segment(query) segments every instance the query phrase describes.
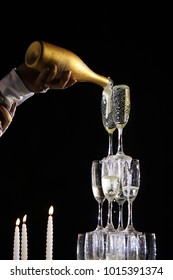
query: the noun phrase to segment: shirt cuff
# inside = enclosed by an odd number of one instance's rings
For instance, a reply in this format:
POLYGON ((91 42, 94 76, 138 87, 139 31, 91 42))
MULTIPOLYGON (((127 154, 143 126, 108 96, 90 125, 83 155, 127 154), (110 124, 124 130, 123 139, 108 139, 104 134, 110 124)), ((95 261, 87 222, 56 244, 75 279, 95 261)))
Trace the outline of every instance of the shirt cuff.
POLYGON ((34 95, 34 92, 30 92, 26 87, 16 72, 16 68, 13 68, 4 78, 0 80, 0 91, 3 96, 5 100, 4 100, 7 106, 7 108, 11 108, 11 107, 15 100, 17 106, 24 102, 27 99, 34 95))

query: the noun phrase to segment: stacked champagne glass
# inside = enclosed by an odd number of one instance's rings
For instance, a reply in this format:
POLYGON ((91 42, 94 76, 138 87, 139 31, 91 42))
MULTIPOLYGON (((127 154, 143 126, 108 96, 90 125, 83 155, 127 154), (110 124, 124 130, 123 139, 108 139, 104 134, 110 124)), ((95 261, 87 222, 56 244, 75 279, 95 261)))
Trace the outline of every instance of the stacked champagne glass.
POLYGON ((93 160, 91 168, 92 187, 93 195, 98 204, 98 222, 95 230, 88 232, 78 234, 77 243, 77 259, 88 260, 144 260, 148 259, 152 260, 156 259, 156 238, 155 233, 147 233, 136 230, 133 224, 133 202, 136 198, 140 187, 140 161, 125 154, 123 148, 123 130, 128 122, 130 113, 130 90, 128 86, 123 84, 113 86, 113 83, 110 79, 110 83, 103 89, 101 103, 101 112, 103 125, 109 136, 109 142, 108 155, 102 159, 98 160, 93 160), (118 133, 118 145, 116 153, 113 152, 113 132, 117 129, 118 133), (117 227, 113 221, 113 204, 118 203, 118 214, 117 212, 118 222, 117 227), (103 227, 103 204, 107 201, 108 205, 107 222, 103 227), (123 207, 126 202, 128 206, 128 212, 127 225, 124 227, 123 207))

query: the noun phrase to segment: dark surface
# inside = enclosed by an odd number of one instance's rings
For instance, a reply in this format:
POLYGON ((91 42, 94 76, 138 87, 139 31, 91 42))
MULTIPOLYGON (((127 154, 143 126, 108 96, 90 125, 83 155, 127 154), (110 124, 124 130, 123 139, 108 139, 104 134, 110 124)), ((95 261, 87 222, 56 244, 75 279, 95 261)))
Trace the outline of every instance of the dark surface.
MULTIPOLYGON (((43 40, 66 48, 77 54, 91 69, 100 74, 112 78, 115 84, 123 83, 129 85, 131 92, 131 110, 129 122, 124 131, 124 152, 141 160, 141 182, 140 191, 134 203, 134 224, 137 229, 156 233, 157 241, 158 259, 172 259, 172 185, 171 180, 172 170, 172 53, 169 8, 151 11, 150 7, 130 11, 125 5, 113 13, 110 8, 102 7, 95 11, 90 7, 89 11, 76 9, 66 11, 65 7, 54 10, 51 5, 39 11, 34 11, 30 8, 20 7, 22 12, 8 16, 8 27, 1 18, 1 65, 0 70, 1 78, 5 75, 14 67, 23 62, 26 49, 33 40, 43 40), (167 19, 162 20, 164 14, 167 19)), ((108 143, 108 136, 102 125, 100 107, 102 88, 94 84, 86 83, 79 83, 64 91, 50 91, 44 94, 37 94, 17 108, 13 122, 0 140, 1 157, 0 164, 1 191, 0 216, 1 225, 0 236, 0 259, 12 259, 13 251, 13 240, 15 221, 27 214, 29 259, 45 259, 46 231, 49 206, 54 205, 54 259, 76 259, 76 241, 78 233, 95 229, 97 221, 97 204, 92 195, 90 172, 92 159, 102 158, 107 155, 108 143)), ((116 153, 117 137, 117 131, 115 131, 114 140, 114 149, 116 153)), ((106 221, 106 203, 104 219, 106 221)))

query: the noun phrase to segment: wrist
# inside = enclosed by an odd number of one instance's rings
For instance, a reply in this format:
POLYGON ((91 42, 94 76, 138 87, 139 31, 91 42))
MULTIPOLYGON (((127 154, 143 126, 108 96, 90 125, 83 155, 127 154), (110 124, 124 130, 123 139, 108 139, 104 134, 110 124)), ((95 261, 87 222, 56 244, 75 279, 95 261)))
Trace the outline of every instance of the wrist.
POLYGON ((30 92, 34 92, 34 82, 36 79, 39 73, 35 70, 28 67, 24 64, 24 63, 17 67, 16 72, 19 77, 25 86, 28 90, 30 92))
POLYGON ((4 78, 0 80, 0 91, 2 95, 5 99, 5 103, 7 101, 9 102, 9 106, 11 109, 11 107, 14 102, 18 105, 30 97, 34 95, 34 92, 29 91, 19 76, 16 71, 16 68, 13 68, 4 78))

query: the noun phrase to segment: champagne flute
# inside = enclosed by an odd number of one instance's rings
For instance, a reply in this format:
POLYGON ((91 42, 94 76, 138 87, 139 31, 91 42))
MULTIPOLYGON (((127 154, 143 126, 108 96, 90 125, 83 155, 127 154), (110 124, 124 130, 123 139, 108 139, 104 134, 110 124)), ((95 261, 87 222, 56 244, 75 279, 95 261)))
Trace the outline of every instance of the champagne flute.
POLYGON ((102 93, 101 104, 101 108, 102 122, 105 129, 108 133, 109 140, 108 149, 108 156, 111 155, 113 155, 113 134, 116 128, 116 126, 113 119, 112 110, 112 104, 111 106, 112 98, 112 92, 113 82, 110 80, 109 84, 105 87, 102 93))
POLYGON ((153 233, 146 232, 144 233, 146 237, 146 248, 147 246, 146 253, 146 259, 149 260, 155 260, 157 259, 157 255, 156 240, 156 235, 157 234, 153 233))
POLYGON ((123 145, 123 130, 127 123, 129 119, 130 111, 130 90, 128 86, 123 84, 119 84, 121 85, 116 85, 113 87, 112 94, 112 113, 114 122, 118 130, 118 143, 117 152, 115 156, 122 159, 127 160, 132 158, 124 154, 123 145))
POLYGON ((116 168, 114 168, 114 175, 116 175, 118 176, 120 181, 118 187, 117 191, 114 198, 113 202, 116 202, 118 205, 118 222, 117 231, 121 231, 124 230, 123 221, 123 206, 126 200, 127 200, 125 196, 124 195, 122 188, 122 175, 121 177, 122 169, 122 159, 118 158, 113 155, 114 156, 109 156, 109 161, 113 161, 114 162, 114 166, 116 166, 116 168))
MULTIPOLYGON (((104 127, 108 134, 108 140, 109 138, 108 145, 108 156, 114 155, 113 154, 113 134, 116 128, 116 126, 113 119, 112 110, 112 92, 113 82, 110 80, 109 84, 105 87, 102 93, 101 104, 101 110, 102 122, 104 127)), ((113 199, 111 202, 109 199, 108 206, 108 219, 110 218, 109 216, 112 212, 113 204, 113 199)), ((108 223, 112 223, 110 221, 110 219, 108 223)), ((112 220, 112 217, 111 218, 112 220)))
POLYGON ((107 260, 125 260, 126 248, 125 243, 126 239, 125 238, 125 234, 118 232, 113 232, 111 231, 107 233, 106 243, 105 258, 107 260))
POLYGON ((116 231, 112 219, 112 203, 118 191, 120 183, 119 171, 118 170, 117 160, 111 160, 113 159, 112 156, 108 156, 102 160, 102 184, 103 192, 108 202, 108 215, 107 224, 105 228, 106 231, 116 231))
POLYGON ((103 204, 105 200, 106 199, 102 189, 101 177, 102 165, 102 161, 100 160, 94 160, 92 161, 91 170, 91 175, 92 189, 93 195, 98 204, 98 212, 97 225, 95 229, 95 230, 87 232, 84 234, 78 234, 77 245, 77 259, 84 259, 88 260, 97 259, 102 259, 104 258, 105 244, 104 240, 105 238, 103 228, 104 230, 103 223, 102 215, 103 211, 103 204))
POLYGON ((84 253, 85 237, 85 233, 79 233, 77 237, 77 241, 76 254, 77 260, 84 260, 84 253))
POLYGON ((95 231, 102 230, 103 228, 103 221, 102 217, 103 209, 103 204, 106 198, 103 192, 101 179, 102 161, 100 160, 93 160, 92 162, 91 173, 92 185, 92 189, 93 195, 98 204, 98 215, 97 226, 95 230, 95 231))
POLYGON ((126 228, 124 230, 125 233, 136 233, 134 234, 140 233, 134 228, 133 223, 133 202, 137 196, 139 190, 140 182, 140 163, 138 159, 132 159, 130 165, 126 160, 123 165, 122 176, 122 187, 124 195, 127 199, 128 203, 128 219, 126 228))

